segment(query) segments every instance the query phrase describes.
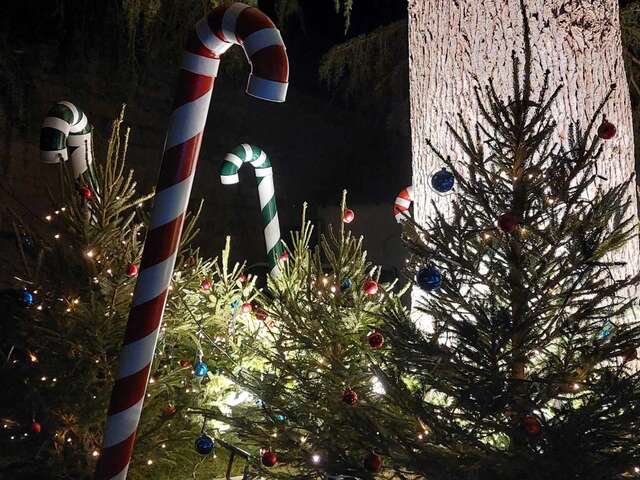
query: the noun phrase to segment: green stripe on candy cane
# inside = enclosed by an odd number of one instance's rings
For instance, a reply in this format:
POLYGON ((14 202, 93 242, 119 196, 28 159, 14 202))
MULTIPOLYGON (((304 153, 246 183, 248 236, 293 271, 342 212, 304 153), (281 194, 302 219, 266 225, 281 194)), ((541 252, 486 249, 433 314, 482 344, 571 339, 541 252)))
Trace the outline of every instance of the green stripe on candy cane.
POLYGON ((272 169, 270 161, 265 152, 258 147, 246 144, 242 144, 226 155, 220 172, 222 184, 226 185, 239 183, 238 171, 244 163, 250 163, 255 169, 260 205, 263 221, 268 265, 272 276, 276 276, 279 272, 278 261, 284 250, 282 244, 276 203, 272 169))

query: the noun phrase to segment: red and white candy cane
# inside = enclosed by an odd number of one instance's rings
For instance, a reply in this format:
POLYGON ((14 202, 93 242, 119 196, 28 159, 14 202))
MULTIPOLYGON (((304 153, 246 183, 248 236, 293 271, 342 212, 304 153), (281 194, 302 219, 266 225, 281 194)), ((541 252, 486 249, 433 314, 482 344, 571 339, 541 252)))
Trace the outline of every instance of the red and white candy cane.
POLYGON ((395 200, 393 211, 395 218, 398 223, 402 223, 403 221, 407 220, 409 213, 409 209, 413 200, 413 191, 412 186, 408 186, 399 193, 395 200))
POLYGON ((170 120, 151 218, 121 353, 119 366, 108 412, 101 455, 96 472, 96 480, 125 479, 131 457, 169 286, 172 276, 175 262, 213 87, 221 56, 233 43, 242 46, 252 67, 246 92, 251 95, 263 99, 278 102, 285 101, 288 82, 288 60, 281 36, 271 20, 256 8, 239 3, 218 7, 198 23, 187 42, 179 76, 176 98, 170 120))

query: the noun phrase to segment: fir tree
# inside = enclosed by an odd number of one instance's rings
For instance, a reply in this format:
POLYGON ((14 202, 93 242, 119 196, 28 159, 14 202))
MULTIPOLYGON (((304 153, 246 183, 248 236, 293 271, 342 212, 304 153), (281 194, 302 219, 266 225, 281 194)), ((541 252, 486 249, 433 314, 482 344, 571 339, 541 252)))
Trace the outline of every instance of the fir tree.
MULTIPOLYGON (((77 182, 63 165, 60 170, 61 196, 54 200, 55 210, 44 217, 42 226, 37 219, 14 217, 18 252, 14 275, 15 288, 2 292, 3 315, 1 340, 3 392, 0 410, 3 426, 0 437, 0 478, 91 478, 100 448, 108 401, 117 367, 146 228, 150 195, 137 195, 133 171, 124 171, 128 134, 121 115, 115 122, 104 164, 95 162, 77 182)), ((254 281, 241 276, 241 266, 229 267, 229 244, 218 260, 201 259, 197 250, 189 247, 196 234, 197 213, 188 219, 165 314, 165 322, 158 344, 132 465, 128 478, 180 479, 222 476, 227 467, 224 450, 214 461, 215 454, 200 456, 193 447, 202 429, 200 418, 188 414, 189 408, 204 400, 224 406, 235 388, 212 368, 207 372, 206 363, 222 367, 243 361, 245 344, 231 342, 228 326, 234 314, 229 305, 233 299, 251 301, 254 281), (201 344, 204 334, 225 344, 211 351, 201 344)))
POLYGON ((418 281, 430 294, 421 309, 433 319, 433 332, 420 331, 400 307, 389 310, 381 329, 389 345, 388 356, 377 361, 376 371, 388 391, 389 408, 414 432, 382 429, 394 461, 409 471, 429 479, 611 479, 635 475, 640 456, 637 440, 640 429, 640 383, 635 362, 640 330, 634 314, 635 299, 628 297, 627 289, 638 283, 638 276, 619 278, 615 250, 626 242, 637 241, 637 227, 629 219, 631 179, 606 191, 601 186, 597 163, 611 133, 604 116, 608 94, 587 125, 574 124, 566 142, 560 141, 549 109, 560 89, 549 91, 546 83, 537 95, 530 87, 531 49, 526 39, 524 65, 513 55, 513 92, 509 99, 498 98, 491 84, 475 91, 483 117, 477 125, 452 132, 465 159, 459 170, 442 152, 433 151, 454 174, 458 189, 447 214, 436 210, 426 225, 409 227, 406 235, 418 281), (434 290, 429 275, 437 270, 443 278, 440 288, 434 290))

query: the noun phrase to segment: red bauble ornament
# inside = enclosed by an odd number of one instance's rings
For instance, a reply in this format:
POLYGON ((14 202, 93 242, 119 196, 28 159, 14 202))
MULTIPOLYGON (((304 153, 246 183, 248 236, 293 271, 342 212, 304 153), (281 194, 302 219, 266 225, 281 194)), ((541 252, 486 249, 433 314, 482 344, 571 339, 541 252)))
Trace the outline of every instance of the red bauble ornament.
POLYGON ((179 363, 180 367, 185 368, 190 367, 192 363, 191 362, 191 361, 184 359, 180 360, 179 359, 179 363))
POLYGON ((634 346, 630 346, 623 351, 623 362, 626 363, 633 361, 638 359, 637 348, 634 346))
POLYGON ((132 263, 128 265, 126 274, 127 274, 128 277, 133 277, 137 276, 138 272, 138 267, 136 264, 132 263))
POLYGON ((268 315, 268 313, 264 310, 263 309, 258 307, 256 310, 254 316, 255 314, 256 319, 263 321, 267 319, 268 315))
POLYGON ((247 275, 246 275, 243 273, 239 275, 238 280, 243 283, 247 281, 247 275))
POLYGON ((31 425, 31 431, 34 433, 40 433, 42 429, 41 425, 39 422, 33 421, 31 425))
POLYGON ((508 212, 501 215, 498 219, 498 227, 506 233, 510 233, 514 232, 517 227, 519 223, 518 217, 514 214, 510 212, 508 212))
POLYGON ((379 349, 383 347, 384 343, 384 339, 383 335, 379 332, 377 331, 373 331, 375 332, 370 333, 367 338, 369 344, 371 348, 375 349, 379 349))
POLYGON ((289 255, 287 251, 284 251, 281 255, 280 253, 279 259, 281 262, 285 262, 289 260, 289 255))
POLYGON ((91 190, 88 186, 83 186, 79 188, 79 192, 82 197, 87 200, 91 198, 93 194, 91 190))
POLYGON ((363 465, 366 470, 376 473, 380 471, 382 467, 383 462, 382 457, 372 452, 370 453, 364 458, 363 465))
POLYGON ((252 305, 249 303, 243 303, 241 307, 241 311, 244 313, 248 313, 252 311, 252 305))
POLYGON ((538 435, 541 431, 542 426, 539 420, 536 416, 532 415, 528 415, 523 418, 523 427, 526 432, 530 435, 538 435))
POLYGON ((264 466, 268 467, 272 467, 276 465, 278 461, 276 452, 271 451, 267 451, 262 454, 261 461, 264 466))
POLYGON ((166 406, 162 409, 162 411, 163 415, 168 416, 170 416, 176 413, 177 410, 175 406, 170 404, 166 406))
POLYGON ((342 397, 342 401, 347 404, 352 406, 356 404, 358 400, 358 396, 356 392, 352 389, 348 388, 343 392, 342 397))
POLYGON ((601 124, 598 128, 597 133, 600 138, 606 140, 613 138, 616 134, 616 126, 609 122, 604 118, 601 124))
POLYGON ((201 282, 201 285, 200 285, 203 290, 210 290, 212 285, 210 280, 208 279, 206 279, 201 282))
POLYGON ((370 279, 365 282, 363 286, 363 290, 366 294, 371 295, 373 295, 377 293, 379 287, 377 282, 371 279, 370 279))
POLYGON ((353 221, 355 217, 355 213, 350 209, 345 209, 344 214, 343 212, 342 220, 345 224, 349 224, 353 221))

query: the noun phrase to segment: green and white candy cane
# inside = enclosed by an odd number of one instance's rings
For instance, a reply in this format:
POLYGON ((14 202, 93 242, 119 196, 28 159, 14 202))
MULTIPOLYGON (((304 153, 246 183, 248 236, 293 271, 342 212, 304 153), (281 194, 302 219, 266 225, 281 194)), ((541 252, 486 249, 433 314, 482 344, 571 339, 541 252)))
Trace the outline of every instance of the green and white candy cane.
POLYGON ((41 162, 51 164, 66 161, 70 159, 74 177, 77 178, 86 171, 88 167, 93 161, 92 134, 92 127, 84 113, 69 101, 60 101, 53 105, 43 123, 41 130, 40 142, 41 162))
POLYGON ((226 155, 220 172, 222 185, 227 185, 239 183, 238 171, 243 164, 248 162, 254 167, 257 181, 260 206, 264 225, 264 232, 268 262, 271 276, 276 276, 279 272, 278 262, 280 256, 283 252, 278 215, 277 211, 271 162, 264 151, 258 147, 246 144, 242 144, 226 155))

